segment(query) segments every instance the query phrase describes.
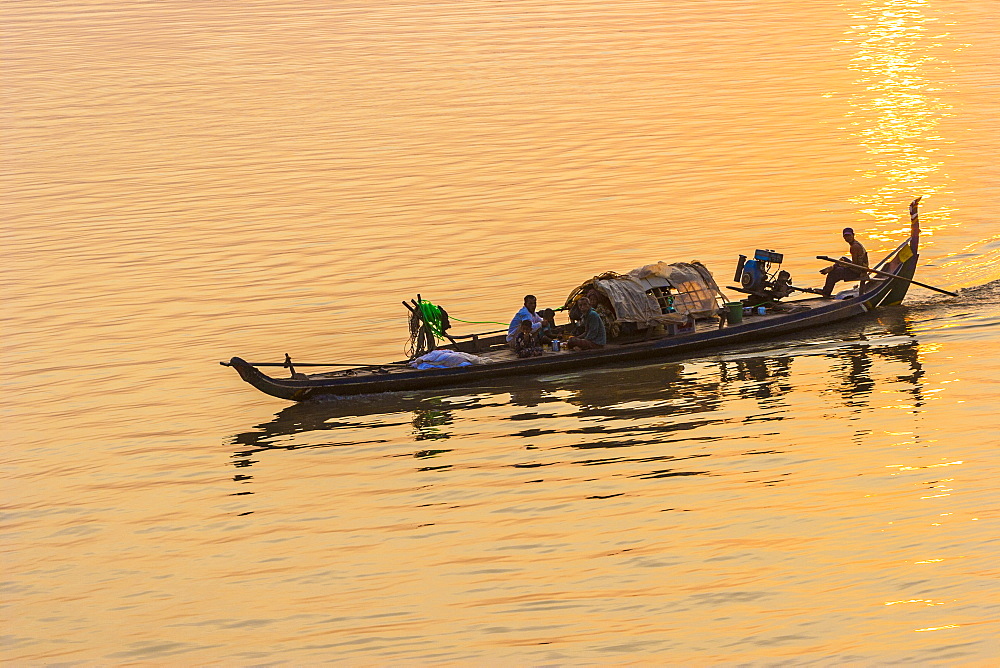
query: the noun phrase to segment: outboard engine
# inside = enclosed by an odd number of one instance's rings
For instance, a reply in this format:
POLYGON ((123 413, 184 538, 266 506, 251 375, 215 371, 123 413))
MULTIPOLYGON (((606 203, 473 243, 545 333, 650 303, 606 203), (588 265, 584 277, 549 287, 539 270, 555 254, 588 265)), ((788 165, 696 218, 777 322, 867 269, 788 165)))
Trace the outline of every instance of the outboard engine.
POLYGON ((741 287, 730 288, 751 295, 750 299, 744 300, 750 305, 771 301, 776 301, 788 296, 795 289, 792 285, 790 273, 780 269, 772 274, 772 265, 780 265, 783 260, 783 255, 772 250, 756 249, 753 259, 748 260, 745 255, 740 255, 734 279, 741 287))

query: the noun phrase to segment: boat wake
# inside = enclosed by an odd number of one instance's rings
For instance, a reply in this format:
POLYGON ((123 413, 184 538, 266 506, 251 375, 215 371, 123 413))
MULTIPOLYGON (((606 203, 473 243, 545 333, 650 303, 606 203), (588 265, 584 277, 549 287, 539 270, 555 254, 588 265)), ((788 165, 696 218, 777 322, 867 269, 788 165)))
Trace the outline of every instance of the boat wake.
POLYGON ((1000 303, 1000 279, 998 279, 981 285, 964 288, 959 291, 960 297, 957 299, 966 300, 974 300, 974 304, 991 304, 1000 303))
POLYGON ((958 297, 951 297, 932 293, 914 294, 909 295, 904 303, 908 310, 930 310, 941 309, 942 307, 955 308, 967 307, 974 308, 993 305, 1000 303, 1000 278, 983 284, 958 289, 958 297))

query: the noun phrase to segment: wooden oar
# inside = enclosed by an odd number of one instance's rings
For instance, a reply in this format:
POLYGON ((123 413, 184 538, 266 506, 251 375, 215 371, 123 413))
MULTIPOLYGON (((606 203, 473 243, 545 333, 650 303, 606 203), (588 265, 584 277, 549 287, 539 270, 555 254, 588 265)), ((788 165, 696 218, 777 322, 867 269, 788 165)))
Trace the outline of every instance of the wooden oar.
POLYGON ((891 273, 869 268, 850 262, 838 259, 834 259, 827 256, 815 256, 819 259, 871 273, 908 282, 937 292, 956 297, 959 296, 957 293, 934 287, 921 282, 892 274, 891 273))

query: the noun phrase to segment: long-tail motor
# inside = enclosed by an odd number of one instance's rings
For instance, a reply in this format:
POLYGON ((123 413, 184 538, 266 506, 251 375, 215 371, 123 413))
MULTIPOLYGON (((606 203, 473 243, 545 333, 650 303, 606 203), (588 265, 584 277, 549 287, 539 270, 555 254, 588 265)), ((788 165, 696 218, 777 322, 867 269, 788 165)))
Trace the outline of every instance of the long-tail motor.
POLYGON ((770 250, 756 249, 753 258, 748 260, 747 256, 740 254, 734 279, 739 285, 739 290, 748 294, 754 298, 755 303, 761 303, 765 301, 776 301, 786 297, 795 289, 792 285, 791 275, 785 270, 779 269, 783 259, 783 254, 770 250))

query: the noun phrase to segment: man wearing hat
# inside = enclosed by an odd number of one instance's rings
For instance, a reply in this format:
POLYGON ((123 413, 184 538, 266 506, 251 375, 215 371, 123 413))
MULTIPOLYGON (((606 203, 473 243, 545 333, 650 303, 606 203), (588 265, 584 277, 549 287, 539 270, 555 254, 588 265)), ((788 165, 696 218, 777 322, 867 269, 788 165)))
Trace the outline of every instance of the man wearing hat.
MULTIPOLYGON (((829 298, 832 294, 833 286, 840 281, 847 281, 864 280, 868 273, 838 264, 823 269, 819 272, 826 275, 826 282, 822 291, 824 297, 829 298)), ((853 229, 849 227, 843 230, 843 237, 850 247, 851 258, 842 257, 839 259, 868 268, 868 255, 862 244, 856 240, 853 229)))

